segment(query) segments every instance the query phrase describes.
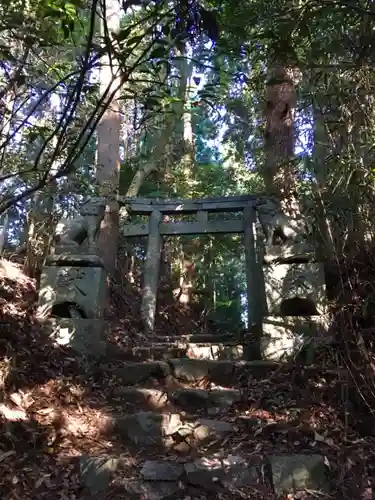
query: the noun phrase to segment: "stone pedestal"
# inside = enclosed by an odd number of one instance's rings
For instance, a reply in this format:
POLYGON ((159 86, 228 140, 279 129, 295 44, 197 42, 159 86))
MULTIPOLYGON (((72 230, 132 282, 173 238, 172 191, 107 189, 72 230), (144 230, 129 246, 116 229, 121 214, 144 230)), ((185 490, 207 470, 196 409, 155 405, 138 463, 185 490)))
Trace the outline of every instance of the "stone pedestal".
POLYGON ((326 298, 324 268, 322 263, 295 263, 293 264, 280 264, 265 266, 263 267, 267 308, 267 315, 276 316, 296 316, 301 315, 306 316, 324 314, 326 311, 326 298))
POLYGON ((314 352, 315 347, 328 343, 332 340, 329 331, 329 319, 327 313, 327 305, 324 268, 323 263, 317 262, 314 250, 306 242, 268 247, 263 255, 264 299, 264 315, 262 323, 261 354, 263 359, 269 360, 280 361, 293 359, 301 349, 308 347, 314 352))
POLYGON ((327 343, 331 341, 331 337, 329 331, 329 318, 325 316, 295 317, 286 316, 284 317, 273 317, 269 316, 264 318, 262 326, 263 328, 263 333, 261 341, 261 351, 263 359, 275 361, 279 361, 291 359, 299 350, 305 342, 318 338, 325 339, 327 343))
POLYGON ((104 354, 106 348, 105 335, 105 324, 103 319, 106 293, 106 275, 101 260, 97 255, 59 253, 49 257, 41 275, 38 306, 38 316, 48 331, 50 336, 57 344, 69 346, 79 354, 90 356, 100 356, 104 354))
POLYGON ((45 266, 41 275, 39 297, 39 314, 44 317, 59 311, 58 315, 62 315, 63 304, 75 304, 84 318, 102 318, 104 311, 104 307, 106 288, 106 277, 104 269, 100 267, 83 266, 82 260, 75 263, 73 259, 70 262, 64 261, 58 266, 56 262, 54 265, 45 266))

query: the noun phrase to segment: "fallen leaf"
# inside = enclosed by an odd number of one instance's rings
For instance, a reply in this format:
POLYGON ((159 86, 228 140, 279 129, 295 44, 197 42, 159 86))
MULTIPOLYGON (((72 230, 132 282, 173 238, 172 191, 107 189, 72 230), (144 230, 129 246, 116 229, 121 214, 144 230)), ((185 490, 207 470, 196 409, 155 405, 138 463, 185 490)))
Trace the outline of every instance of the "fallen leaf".
POLYGON ((18 421, 22 420, 23 421, 28 419, 28 417, 25 411, 23 410, 14 410, 10 408, 3 404, 1 404, 0 407, 0 414, 2 414, 6 420, 11 421, 18 421))

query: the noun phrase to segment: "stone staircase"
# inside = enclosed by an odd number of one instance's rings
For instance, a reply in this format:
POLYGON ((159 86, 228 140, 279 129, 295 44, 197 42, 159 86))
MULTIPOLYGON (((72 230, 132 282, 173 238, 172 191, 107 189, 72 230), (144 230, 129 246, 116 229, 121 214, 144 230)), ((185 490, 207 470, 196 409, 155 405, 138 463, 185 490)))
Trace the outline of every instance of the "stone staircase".
MULTIPOLYGON (((94 198, 81 205, 79 218, 72 221, 59 221, 65 232, 46 262, 40 281, 37 318, 55 344, 68 347, 84 360, 94 358, 102 360, 89 369, 90 391, 92 379, 100 388, 93 406, 107 416, 99 430, 107 435, 113 451, 112 456, 81 456, 81 476, 89 497, 115 498, 137 498, 145 500, 218 498, 272 498, 293 495, 296 490, 308 490, 321 497, 329 493, 331 485, 325 458, 311 452, 314 447, 271 446, 265 450, 262 426, 258 426, 258 419, 246 413, 250 404, 248 386, 257 391, 252 403, 263 413, 263 399, 272 399, 275 386, 268 379, 279 371, 278 361, 251 361, 251 342, 244 343, 228 335, 153 336, 152 341, 144 338, 134 347, 107 346, 104 315, 107 280, 102 261, 94 251, 94 241, 86 246, 81 240, 98 231, 107 201, 102 198, 94 198), (288 453, 293 449, 300 449, 301 455, 288 453)), ((235 232, 244 234, 247 282, 248 324, 262 326, 262 346, 256 356, 276 360, 289 357, 306 345, 313 347, 317 334, 328 332, 324 318, 326 311, 324 264, 316 261, 315 252, 304 242, 289 241, 274 248, 261 249, 255 236, 257 213, 269 244, 273 240, 271 232, 282 230, 275 222, 268 200, 250 196, 196 200, 156 200, 128 199, 122 200, 133 214, 149 215, 148 224, 128 224, 124 229, 127 236, 149 236, 143 276, 143 292, 140 315, 145 331, 154 331, 162 237, 166 235, 235 232), (181 221, 164 223, 164 213, 196 213, 195 223, 181 221), (243 219, 209 220, 209 213, 243 211, 243 219)), ((293 401, 285 401, 283 413, 293 412, 293 401)), ((279 440, 288 442, 288 432, 279 440)))
POLYGON ((256 425, 255 420, 246 417, 247 399, 241 381, 260 385, 281 366, 277 362, 243 360, 243 345, 229 336, 193 335, 185 338, 157 337, 141 346, 123 350, 109 349, 107 358, 95 368, 94 378, 108 377, 117 382, 107 387, 108 407, 112 410, 103 429, 111 438, 122 444, 122 450, 112 456, 81 456, 80 461, 80 476, 89 496, 106 499, 141 499, 146 500, 183 499, 187 500, 211 498, 232 499, 252 499, 283 498, 298 491, 309 491, 313 497, 329 495, 332 484, 324 456, 317 454, 283 454, 270 448, 269 452, 258 451, 256 425), (130 454, 136 457, 131 464, 123 457, 130 454))
MULTIPOLYGON (((238 360, 245 359, 243 342, 228 334, 220 334, 215 336, 208 334, 195 334, 183 336, 155 336, 152 341, 145 341, 144 345, 125 348, 120 355, 124 360, 131 361, 154 361, 173 358, 180 358, 222 360, 238 360)), ((118 358, 118 350, 116 346, 113 350, 114 355, 118 358)))

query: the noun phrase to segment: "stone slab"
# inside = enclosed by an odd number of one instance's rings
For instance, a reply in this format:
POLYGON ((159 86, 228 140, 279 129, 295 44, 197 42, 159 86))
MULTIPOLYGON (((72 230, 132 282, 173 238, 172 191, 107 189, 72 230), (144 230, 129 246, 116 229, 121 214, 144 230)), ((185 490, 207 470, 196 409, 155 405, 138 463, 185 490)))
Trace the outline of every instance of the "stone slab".
POLYGON ((69 347, 76 351, 78 354, 86 356, 101 357, 106 354, 106 334, 105 323, 103 319, 81 319, 60 318, 56 319, 48 319, 41 322, 47 333, 56 344, 69 347))
POLYGON ((209 414, 214 414, 216 410, 228 409, 236 403, 241 402, 241 392, 238 390, 223 389, 221 390, 217 389, 209 391, 210 390, 188 388, 190 389, 181 389, 173 392, 168 398, 177 406, 187 411, 207 410, 209 414))
POLYGON ((320 495, 329 494, 331 491, 330 483, 328 474, 329 470, 325 462, 325 457, 320 455, 307 455, 297 454, 295 455, 273 455, 269 457, 271 469, 273 487, 277 495, 290 494, 305 490, 309 490, 320 495))
POLYGON ((264 479, 262 460, 258 457, 254 457, 251 462, 240 456, 230 455, 223 457, 213 455, 200 458, 192 462, 185 464, 185 470, 187 482, 195 486, 203 488, 206 491, 218 491, 218 487, 222 487, 237 490, 244 487, 258 486, 264 479))
POLYGON ((197 443, 199 445, 207 442, 211 440, 219 440, 224 438, 234 432, 234 428, 232 424, 228 422, 220 420, 208 419, 201 419, 194 422, 188 424, 187 428, 191 430, 189 437, 191 437, 193 442, 197 443))
POLYGON ((148 446, 172 449, 176 448, 182 443, 188 448, 196 448, 211 441, 215 441, 223 439, 235 431, 233 425, 225 421, 210 419, 189 420, 183 419, 179 413, 158 414, 149 410, 149 412, 141 412, 129 415, 114 417, 112 427, 116 434, 129 443, 129 441, 138 446, 148 446))
POLYGON ((196 333, 198 334, 176 335, 157 335, 153 336, 153 342, 175 342, 179 344, 186 344, 191 343, 202 344, 206 343, 219 344, 235 345, 241 342, 241 338, 239 334, 233 334, 229 333, 223 334, 202 334, 196 333))
POLYGON ((76 304, 83 311, 85 318, 102 318, 104 310, 106 291, 106 275, 104 269, 97 267, 63 266, 45 266, 42 272, 40 284, 38 313, 40 316, 47 317, 51 314, 53 306, 67 303, 76 304))
POLYGON ((263 266, 266 301, 266 315, 277 316, 304 316, 325 314, 327 307, 324 267, 322 263, 304 263, 300 264, 279 264, 267 266, 263 266), (298 304, 298 299, 303 299, 313 303, 315 306, 315 311, 305 311, 303 304, 298 304))
POLYGON ((173 377, 184 382, 192 383, 196 383, 204 379, 205 380, 224 387, 232 386, 236 386, 238 382, 239 373, 249 371, 255 377, 261 377, 269 375, 270 371, 277 368, 279 366, 278 362, 259 360, 261 361, 221 361, 199 360, 184 358, 179 358, 168 361, 171 368, 171 373, 173 377))
POLYGON ((145 410, 143 411, 151 410, 157 412, 161 412, 173 410, 173 406, 169 400, 168 393, 165 391, 140 387, 123 387, 119 386, 114 388, 109 398, 109 404, 112 404, 112 397, 115 401, 116 407, 123 406, 126 413, 130 413, 130 409, 137 411, 145 410))
POLYGON ((95 495, 97 499, 106 498, 108 489, 111 479, 115 473, 119 464, 119 460, 115 458, 105 457, 93 457, 86 455, 82 455, 79 460, 80 468, 80 474, 81 480, 84 485, 89 491, 91 495, 95 495))
POLYGON ((114 366, 110 364, 101 364, 97 369, 101 372, 109 372, 121 379, 123 384, 129 386, 144 383, 153 379, 162 380, 170 377, 173 379, 187 383, 196 383, 204 379, 204 380, 223 387, 235 386, 238 382, 238 378, 241 373, 248 372, 254 377, 261 377, 268 376, 272 370, 276 369, 281 365, 277 362, 264 360, 252 361, 219 361, 190 359, 188 358, 175 358, 169 360, 168 363, 160 361, 150 362, 127 362, 123 363, 119 366, 114 366))
POLYGON ((114 429, 121 438, 138 446, 154 446, 171 447, 174 442, 173 436, 183 427, 183 423, 179 414, 158 414, 151 411, 146 412, 141 412, 131 415, 120 416, 113 420, 114 429))
POLYGON ((170 374, 170 368, 167 363, 160 361, 153 362, 127 362, 123 363, 119 366, 103 365, 99 367, 99 371, 111 371, 116 376, 121 379, 124 385, 130 386, 140 384, 152 379, 162 379, 166 377, 170 374))
POLYGON ((108 356, 112 359, 127 361, 160 361, 167 360, 171 358, 181 357, 185 357, 187 352, 187 346, 183 345, 180 346, 176 344, 170 343, 158 344, 160 343, 148 346, 141 346, 127 347, 124 349, 120 349, 115 345, 109 344, 107 351, 108 356))
POLYGON ((176 499, 184 498, 183 491, 183 486, 177 482, 162 481, 154 482, 149 482, 137 480, 129 480, 124 483, 124 487, 126 491, 126 496, 122 497, 127 499, 158 500, 176 499))
POLYGON ((173 358, 187 357, 193 359, 226 360, 239 360, 244 359, 244 347, 241 343, 234 344, 216 343, 212 344, 208 343, 200 343, 167 342, 163 343, 155 343, 151 345, 146 345, 130 347, 121 350, 114 345, 109 345, 107 352, 110 357, 114 359, 121 359, 125 361, 152 361, 167 360, 173 358))
POLYGON ((264 318, 262 324, 261 352, 263 359, 278 361, 287 361, 294 356, 308 339, 329 338, 329 330, 330 322, 328 316, 323 316, 312 316, 308 317, 290 316, 286 317, 270 316, 264 318))
POLYGON ((266 264, 287 263, 306 262, 315 261, 315 251, 312 246, 306 243, 297 243, 293 244, 276 245, 265 247, 265 253, 263 256, 263 262, 266 264))
POLYGON ((116 399, 116 405, 123 404, 126 408, 126 412, 129 412, 129 407, 139 410, 150 410, 160 412, 182 410, 191 413, 204 410, 210 415, 213 415, 224 409, 228 409, 233 405, 241 400, 241 392, 238 390, 216 389, 211 391, 202 389, 181 389, 169 392, 156 389, 139 388, 131 387, 117 387, 112 396, 116 399))
MULTIPOLYGON (((149 459, 149 452, 145 450, 144 458, 133 469, 139 469, 139 475, 135 474, 128 477, 123 475, 121 466, 122 460, 105 456, 93 457, 85 455, 80 458, 80 480, 92 495, 99 499, 108 497, 111 480, 115 480, 116 490, 123 498, 151 500, 181 499, 196 498, 196 494, 217 498, 254 498, 282 498, 291 497, 300 498, 299 494, 313 498, 328 498, 335 488, 337 479, 331 475, 327 459, 321 454, 294 454, 274 455, 248 454, 244 456, 220 452, 184 460, 179 463, 175 456, 164 459, 149 459)), ((161 425, 167 424, 167 433, 175 432, 181 436, 185 435, 180 428, 184 423, 178 418, 173 420, 172 425, 166 421, 161 425)), ((191 431, 186 429, 185 434, 191 431)))
POLYGON ((179 479, 184 473, 184 469, 183 465, 178 464, 164 460, 165 461, 151 460, 146 460, 143 465, 140 473, 145 480, 150 481, 175 481, 179 479))
POLYGON ((96 254, 88 254, 87 251, 82 251, 81 253, 77 253, 76 249, 71 251, 70 251, 64 247, 63 248, 55 249, 55 253, 48 256, 45 263, 49 266, 71 266, 94 267, 104 267, 102 259, 96 254))

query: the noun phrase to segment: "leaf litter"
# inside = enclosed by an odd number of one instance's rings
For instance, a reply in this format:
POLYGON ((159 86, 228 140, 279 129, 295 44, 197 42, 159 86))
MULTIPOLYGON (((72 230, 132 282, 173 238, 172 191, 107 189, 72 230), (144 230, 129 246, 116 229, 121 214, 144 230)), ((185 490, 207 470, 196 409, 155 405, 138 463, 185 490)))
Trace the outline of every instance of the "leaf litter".
MULTIPOLYGON (((166 458, 183 463, 188 458, 168 452, 161 453, 126 447, 104 431, 111 422, 111 408, 107 401, 109 388, 118 387, 121 382, 104 374, 99 379, 88 376, 86 368, 80 365, 70 350, 52 344, 35 318, 36 291, 34 281, 26 277, 19 266, 4 262, 0 267, 0 386, 1 392, 0 415, 0 496, 3 500, 48 499, 76 500, 85 498, 79 475, 78 457, 84 453, 92 455, 108 454, 123 457, 123 469, 113 481, 110 499, 123 498, 120 486, 122 477, 138 477, 139 460, 146 458, 166 458)), ((233 453, 249 457, 259 454, 276 453, 322 453, 336 473, 338 498, 356 499, 368 500, 375 471, 375 440, 373 436, 362 436, 351 420, 349 425, 340 394, 340 367, 332 363, 329 355, 317 366, 304 367, 285 366, 269 379, 260 383, 248 373, 237 381, 242 393, 242 401, 214 416, 235 424, 236 433, 229 439, 211 444, 208 448, 199 450, 196 455, 207 453, 233 453)), ((138 320, 131 323, 130 311, 134 311, 139 296, 128 294, 125 299, 126 312, 115 316, 127 318, 122 322, 109 317, 111 343, 120 347, 140 342, 138 320)), ((176 324, 169 329, 174 332, 181 331, 179 322, 186 321, 185 331, 191 329, 194 316, 176 315, 176 324)), ((243 498, 243 492, 233 490, 230 495, 219 493, 212 498, 243 498)), ((210 498, 207 493, 195 491, 186 500, 210 498)), ((246 498, 268 498, 267 494, 248 490, 246 498)), ((319 498, 306 491, 304 498, 319 498)), ((155 386, 163 388, 163 382, 155 380, 155 386)), ((203 380, 200 386, 207 389, 209 383, 203 380)), ((173 314, 167 316, 168 323, 173 314)))

